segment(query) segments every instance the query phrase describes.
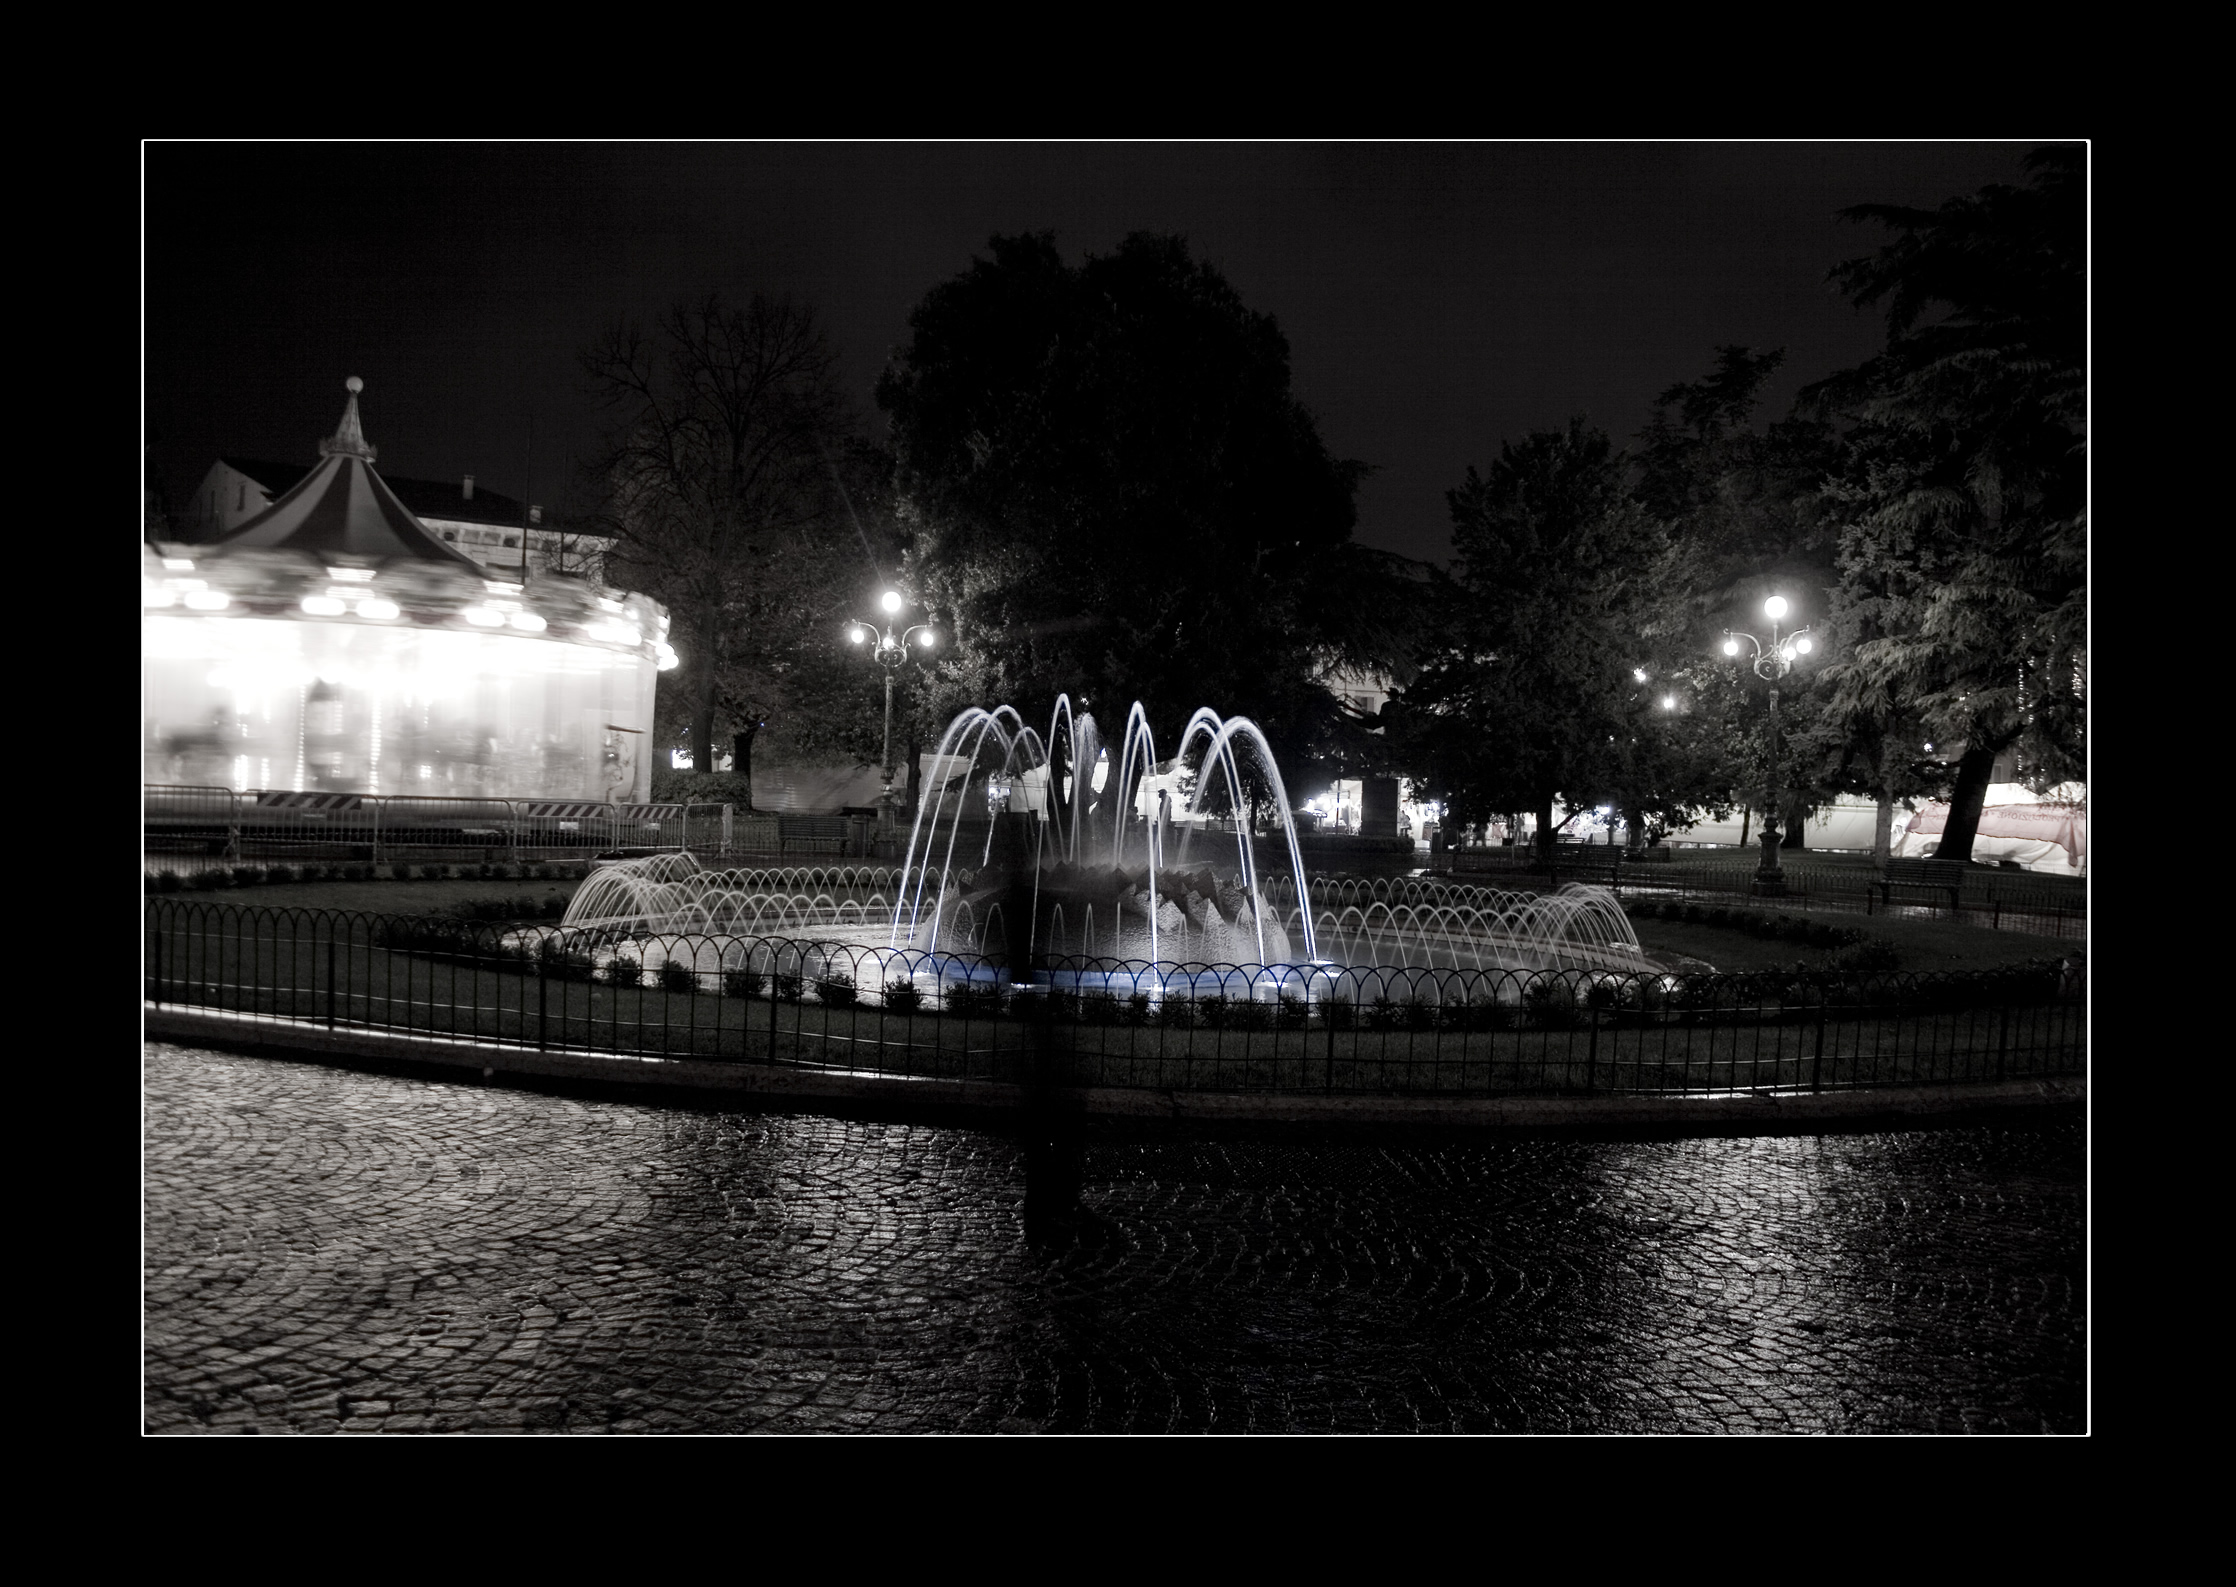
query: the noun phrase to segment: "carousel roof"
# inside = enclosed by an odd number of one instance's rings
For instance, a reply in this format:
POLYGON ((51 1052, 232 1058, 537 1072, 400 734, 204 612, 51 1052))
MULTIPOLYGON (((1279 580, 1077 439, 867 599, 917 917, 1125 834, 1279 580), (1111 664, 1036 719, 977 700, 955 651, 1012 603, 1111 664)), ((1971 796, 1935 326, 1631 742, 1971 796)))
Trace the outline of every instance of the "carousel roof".
POLYGON ((321 463, 256 517, 211 545, 210 549, 278 549, 386 560, 399 558, 458 565, 480 576, 480 566, 430 533, 380 477, 373 464, 377 452, 363 435, 357 397, 364 383, 354 375, 347 380, 348 401, 336 434, 320 442, 321 463))

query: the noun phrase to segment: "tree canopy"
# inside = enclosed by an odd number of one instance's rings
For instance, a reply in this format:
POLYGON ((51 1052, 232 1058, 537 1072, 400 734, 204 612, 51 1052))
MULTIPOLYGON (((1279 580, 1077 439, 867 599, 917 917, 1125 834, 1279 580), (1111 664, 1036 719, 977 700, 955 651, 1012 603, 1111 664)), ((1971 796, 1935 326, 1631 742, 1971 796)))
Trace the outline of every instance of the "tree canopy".
POLYGON ((1867 204, 1844 213, 1898 234, 1880 250, 1839 267, 1834 278, 1858 305, 1886 305, 1889 338, 1881 355, 1810 390, 1804 397, 1849 426, 1847 459, 1827 492, 1843 518, 1838 549, 1840 603, 1851 642, 1828 676, 1838 708, 1865 722, 1913 721, 1932 739, 1963 744, 1942 855, 1967 858, 1992 765, 1999 751, 2018 745, 2040 781, 2060 780, 2081 766, 2086 687, 2086 191, 2080 150, 2053 146, 2030 155, 2027 187, 1996 185, 1929 210, 1867 204))
POLYGON ((1661 537, 1629 488, 1625 461, 1605 434, 1576 418, 1564 430, 1534 432, 1519 443, 1505 443, 1487 475, 1471 467, 1462 485, 1448 493, 1456 565, 1439 602, 1438 638, 1396 712, 1404 751, 1426 771, 1427 790, 1451 804, 1456 820, 1477 821, 1500 812, 1536 811, 1542 841, 1552 842, 1555 800, 1579 806, 1634 781, 1640 696, 1636 675, 1648 575, 1661 537))
POLYGON ((846 686, 834 652, 841 623, 865 579, 863 549, 841 499, 841 469, 862 474, 833 377, 834 359, 811 308, 757 295, 741 307, 713 295, 670 307, 650 330, 619 324, 582 355, 593 391, 615 420, 589 473, 600 496, 599 522, 617 537, 608 574, 670 607, 679 668, 662 679, 661 715, 686 718, 697 772, 710 772, 723 729, 748 738, 765 722, 798 720, 816 733, 858 724, 861 713, 831 713, 829 693, 846 686))
POLYGON ((988 256, 929 292, 911 315, 911 336, 877 388, 889 419, 912 590, 951 630, 934 709, 1004 700, 1041 709, 1061 690, 1100 713, 1121 715, 1136 698, 1174 728, 1201 704, 1256 718, 1289 764, 1327 753, 1340 711, 1321 680, 1334 664, 1392 661, 1402 648, 1403 604, 1381 563, 1350 543, 1361 464, 1333 456, 1291 385, 1288 344, 1271 316, 1249 309, 1229 282, 1176 237, 1133 234, 1111 253, 1068 265, 1047 233, 991 239, 988 256))

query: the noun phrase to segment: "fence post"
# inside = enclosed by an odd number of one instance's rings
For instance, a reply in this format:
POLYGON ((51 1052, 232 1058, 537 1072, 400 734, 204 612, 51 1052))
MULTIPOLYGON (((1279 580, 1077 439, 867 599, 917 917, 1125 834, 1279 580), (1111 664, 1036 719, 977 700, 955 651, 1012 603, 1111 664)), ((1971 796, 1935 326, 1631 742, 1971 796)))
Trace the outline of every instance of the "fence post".
POLYGON ((1588 1093, 1596 1091, 1596 1060, 1600 1022, 1599 1017, 1600 1011, 1596 1003, 1591 1001, 1591 988, 1586 993, 1590 1025, 1587 1060, 1586 1089, 1588 1093))
POLYGON ((539 1052, 548 1050, 548 1017, 547 1006, 551 964, 548 956, 542 953, 540 942, 537 959, 538 1001, 537 1044, 539 1052))
POLYGON ((367 802, 372 805, 372 863, 376 866, 380 863, 382 802, 377 798, 368 798, 367 802))
POLYGON ((159 913, 150 911, 150 958, 149 967, 150 999, 156 1008, 162 1008, 162 965, 163 935, 159 913))
POLYGON ((1991 929, 2000 929, 2000 895, 1991 895, 1991 929))
POLYGON ((1821 1091, 1821 1070, 1829 1002, 1830 986, 1820 987, 1812 1067, 1811 1090, 1815 1092, 1821 1091))
POLYGON ((1322 1001, 1323 1018, 1327 1033, 1324 1086, 1331 1094, 1333 1089, 1333 1069, 1336 1045, 1336 1023, 1333 1015, 1334 999, 1334 978, 1331 976, 1326 996, 1322 1001))
POLYGON ((772 947, 769 978, 769 993, 771 1008, 769 1024, 769 1042, 768 1063, 776 1063, 778 1027, 778 1005, 780 1001, 777 972, 778 958, 776 951, 772 947))
POLYGON ((330 921, 326 941, 326 1025, 329 1032, 336 1027, 336 933, 330 921))
POLYGON ((2007 996, 2000 1011, 1996 1069, 1996 1078, 1999 1082, 2005 1079, 2011 1016, 2011 1006, 2007 996))

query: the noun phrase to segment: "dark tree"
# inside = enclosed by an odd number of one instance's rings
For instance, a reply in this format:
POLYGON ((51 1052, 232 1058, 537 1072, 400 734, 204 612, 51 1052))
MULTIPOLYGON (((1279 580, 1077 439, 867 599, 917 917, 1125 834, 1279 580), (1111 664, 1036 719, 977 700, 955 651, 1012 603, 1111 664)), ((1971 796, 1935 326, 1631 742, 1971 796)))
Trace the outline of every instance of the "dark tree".
MULTIPOLYGON (((1823 502, 1826 473, 1839 456, 1837 436, 1822 422, 1794 418, 1755 429, 1763 386, 1783 362, 1783 352, 1723 346, 1707 376, 1663 391, 1640 445, 1640 496, 1668 535, 1646 624, 1648 668, 1678 699, 1668 735, 1683 741, 1685 753, 1668 770, 1667 796, 1714 807, 1764 798, 1767 699, 1746 657, 1735 662, 1719 653, 1726 628, 1763 634, 1762 599, 1778 592, 1794 605, 1789 627, 1814 626, 1819 649, 1832 640, 1830 588, 1836 583, 1836 529, 1823 502)), ((1778 809, 1788 849, 1802 847, 1808 811, 1857 781, 1824 720, 1824 697, 1812 662, 1780 680, 1782 753, 1778 809)))
POLYGON ((1606 436, 1578 419, 1564 431, 1538 432, 1503 448, 1486 477, 1470 467, 1464 484, 1447 494, 1454 525, 1455 574, 1442 588, 1436 643, 1396 713, 1402 750, 1463 824, 1510 812, 1534 811, 1547 851, 1554 842, 1556 801, 1577 810, 1619 789, 1638 763, 1639 691, 1635 671, 1642 644, 1643 603, 1661 534, 1625 484, 1625 462, 1606 436))
POLYGON ((671 307, 648 335, 635 326, 618 326, 582 356, 595 394, 617 420, 589 473, 602 496, 599 520, 618 540, 607 562, 608 577, 660 599, 672 611, 679 669, 663 678, 662 711, 686 719, 696 772, 711 773, 721 722, 747 737, 784 708, 821 659, 864 575, 854 533, 842 512, 832 466, 845 430, 833 376, 833 357, 810 309, 757 295, 741 309, 713 297, 671 307))
POLYGON ((2081 151, 2053 146, 2028 156, 2028 186, 1995 185, 1930 211, 1869 204, 1844 213, 1899 234, 1881 250, 1840 267, 1834 277, 1858 306, 1886 305, 1889 339, 1882 355, 1806 394, 1850 425, 1850 460, 1832 495, 1845 519, 1838 548, 1843 602, 1859 637, 1829 676, 1838 709, 1875 722, 1920 724, 1926 738, 1962 744, 1942 856, 1968 859, 1993 765, 2001 751, 2018 745, 2042 782, 2068 776, 2081 765, 2086 695, 2086 193, 2081 151))
POLYGON ((911 315, 911 338, 880 383, 877 400, 891 418, 900 512, 914 591, 949 627, 953 643, 939 667, 938 710, 1006 701, 1041 711, 1062 691, 1117 724, 1138 698, 1168 734, 1201 704, 1256 718, 1288 765, 1328 752, 1339 710, 1321 680, 1334 664, 1388 661, 1398 647, 1400 605, 1381 563, 1350 543, 1361 465, 1333 457, 1291 387, 1288 346, 1273 318, 1248 309, 1228 282, 1176 238, 1134 234, 1110 254, 1067 266, 1048 234, 993 238, 988 257, 930 292, 911 315))

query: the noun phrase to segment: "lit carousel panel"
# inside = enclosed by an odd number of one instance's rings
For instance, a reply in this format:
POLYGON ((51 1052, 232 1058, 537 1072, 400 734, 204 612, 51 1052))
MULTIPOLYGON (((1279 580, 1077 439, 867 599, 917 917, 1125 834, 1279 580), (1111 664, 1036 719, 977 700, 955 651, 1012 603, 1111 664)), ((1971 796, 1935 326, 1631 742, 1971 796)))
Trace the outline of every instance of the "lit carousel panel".
POLYGON ((640 800, 649 798, 649 758, 640 748, 650 724, 656 664, 641 657, 594 647, 522 636, 267 619, 150 615, 144 619, 145 781, 307 791, 640 800))

